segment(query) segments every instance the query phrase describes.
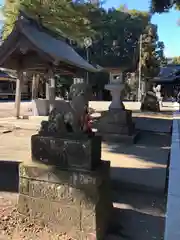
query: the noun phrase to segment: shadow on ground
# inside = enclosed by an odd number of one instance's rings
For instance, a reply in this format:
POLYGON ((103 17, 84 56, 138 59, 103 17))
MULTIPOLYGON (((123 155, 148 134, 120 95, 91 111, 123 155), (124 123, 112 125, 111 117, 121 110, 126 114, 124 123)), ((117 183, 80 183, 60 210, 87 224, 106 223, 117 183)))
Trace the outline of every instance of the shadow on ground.
POLYGON ((161 240, 163 239, 165 218, 165 204, 164 195, 158 196, 154 193, 146 193, 139 191, 124 189, 124 190, 117 192, 112 192, 112 198, 114 203, 113 216, 110 226, 109 230, 110 234, 108 240, 113 239, 112 236, 118 236, 114 239, 122 240, 153 240, 151 239, 161 240))
POLYGON ((18 162, 6 161, 0 161, 0 191, 5 192, 18 192, 19 178, 19 164, 18 162))
POLYGON ((112 167, 111 170, 111 174, 112 188, 120 191, 126 189, 140 191, 150 192, 154 192, 158 194, 158 195, 162 195, 163 194, 165 190, 166 178, 166 169, 165 167, 162 171, 162 168, 126 168, 112 167))
POLYGON ((143 117, 137 116, 133 117, 133 120, 135 124, 136 129, 147 131, 149 131, 161 133, 169 133, 171 132, 172 120, 173 119, 164 119, 162 118, 166 116, 163 114, 161 114, 161 115, 157 113, 154 115, 154 112, 151 118, 151 114, 148 115, 150 116, 141 116, 143 117), (158 118, 153 118, 153 116, 156 117, 160 117, 158 118))
MULTIPOLYGON (((119 157, 119 161, 120 163, 122 157, 121 154, 124 155, 128 155, 126 156, 130 159, 132 158, 136 158, 140 161, 145 162, 149 162, 161 165, 166 165, 170 148, 171 140, 171 135, 169 134, 151 132, 145 131, 141 131, 139 138, 136 144, 131 145, 113 143, 106 143, 103 147, 105 151, 115 154, 117 154, 117 162, 119 157)), ((109 159, 104 159, 107 160, 109 159)))
MULTIPOLYGON (((156 115, 160 116, 163 116, 163 118, 165 114, 166 115, 170 117, 172 116, 173 112, 172 110, 163 109, 163 107, 160 112, 155 112, 145 111, 137 110, 133 110, 133 113, 144 114, 152 116, 158 116, 156 115)), ((164 104, 164 107, 168 107, 169 106, 164 104)))
POLYGON ((140 212, 139 210, 135 209, 130 209, 120 206, 119 207, 121 208, 114 208, 113 218, 116 219, 114 223, 111 224, 110 228, 110 232, 112 235, 116 235, 118 240, 122 239, 123 240, 153 240, 151 239, 161 240, 163 239, 164 227, 164 216, 161 216, 161 214, 156 213, 156 209, 150 212, 140 212))

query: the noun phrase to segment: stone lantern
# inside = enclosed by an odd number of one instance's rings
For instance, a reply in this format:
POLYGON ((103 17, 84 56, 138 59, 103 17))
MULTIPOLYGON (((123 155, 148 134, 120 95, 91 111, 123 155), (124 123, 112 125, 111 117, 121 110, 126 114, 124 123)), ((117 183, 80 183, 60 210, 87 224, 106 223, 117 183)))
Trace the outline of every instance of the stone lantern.
POLYGON ((110 79, 109 84, 105 85, 105 89, 110 91, 112 97, 112 101, 109 107, 109 111, 103 112, 101 117, 98 123, 98 134, 100 134, 104 140, 109 140, 134 143, 137 138, 137 132, 135 131, 135 127, 133 122, 132 119, 132 111, 128 110, 126 110, 121 98, 121 93, 124 88, 124 86, 122 72, 116 72, 110 72, 110 79))
POLYGON ((112 101, 109 107, 109 109, 124 109, 123 102, 122 104, 121 97, 121 93, 124 87, 123 79, 122 76, 122 72, 118 73, 120 74, 116 74, 110 73, 110 83, 105 85, 105 89, 110 91, 112 97, 112 101))

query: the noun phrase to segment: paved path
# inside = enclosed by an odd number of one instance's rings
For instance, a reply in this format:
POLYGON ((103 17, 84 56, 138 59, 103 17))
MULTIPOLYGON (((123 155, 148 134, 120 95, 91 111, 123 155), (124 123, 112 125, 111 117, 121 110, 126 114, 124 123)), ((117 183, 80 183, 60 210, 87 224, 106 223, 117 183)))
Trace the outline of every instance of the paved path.
MULTIPOLYGON (((170 135, 166 134, 162 134, 162 135, 149 132, 143 132, 138 143, 134 145, 114 144, 110 143, 106 144, 102 144, 102 160, 111 160, 112 174, 112 179, 128 183, 141 185, 146 186, 150 188, 156 188, 159 190, 163 191, 165 182, 166 172, 166 167, 168 156, 170 141, 170 135)), ((0 134, 0 160, 19 161, 25 161, 23 162, 31 161, 30 140, 31 135, 36 133, 39 122, 35 121, 23 120, 18 120, 19 127, 26 128, 24 129, 16 129, 9 133, 4 134, 0 134)), ((171 121, 167 120, 165 121, 163 126, 163 119, 160 125, 158 119, 151 119, 153 128, 159 129, 159 132, 166 130, 166 132, 170 131, 171 121)), ((13 120, 8 122, 12 128, 13 124, 13 120)), ((0 121, 0 125, 2 125, 1 119, 0 121)))
POLYGON ((121 144, 118 145, 114 144, 103 144, 102 159, 109 160, 111 161, 111 175, 112 179, 116 182, 122 182, 117 184, 121 187, 121 183, 132 184, 139 188, 145 188, 154 190, 158 191, 162 193, 164 191, 166 176, 166 169, 170 147, 170 135, 162 135, 151 133, 142 133, 139 141, 134 145, 128 146, 121 144))
MULTIPOLYGON (((117 180, 124 183, 136 184, 139 186, 144 186, 150 188, 157 188, 157 190, 163 191, 164 189, 166 173, 166 166, 168 157, 170 142, 170 135, 169 135, 171 124, 171 114, 170 110, 173 107, 168 105, 169 109, 169 113, 165 115, 148 113, 138 113, 136 103, 135 106, 134 120, 138 129, 152 131, 147 133, 143 132, 140 139, 137 144, 129 146, 121 144, 118 145, 110 143, 106 144, 102 144, 102 159, 111 161, 112 171, 111 169, 112 178, 116 181, 117 180), (164 135, 160 135, 159 132, 168 133, 164 135), (152 133, 154 132, 158 132, 158 134, 152 133), (161 116, 165 119, 160 119, 161 116)), ((0 158, 1 160, 18 161, 31 161, 30 138, 32 134, 36 133, 42 119, 41 117, 36 118, 32 117, 31 120, 17 120, 12 117, 10 118, 0 118, 0 158), (23 129, 16 129, 12 132, 4 134, 1 134, 1 130, 15 126, 23 129)), ((29 103, 22 103, 27 107, 29 103)), ((128 103, 132 107, 134 103, 128 103)), ((13 105, 8 103, 5 105, 13 105)))

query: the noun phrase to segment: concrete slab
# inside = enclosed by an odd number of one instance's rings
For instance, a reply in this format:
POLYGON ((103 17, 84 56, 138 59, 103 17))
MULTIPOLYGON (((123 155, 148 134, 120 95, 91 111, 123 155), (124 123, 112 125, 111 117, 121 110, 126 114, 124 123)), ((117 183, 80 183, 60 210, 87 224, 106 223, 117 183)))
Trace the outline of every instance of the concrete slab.
POLYGON ((32 134, 36 133, 36 131, 34 130, 13 130, 15 131, 5 134, 1 134, 0 137, 0 143, 1 141, 0 148, 0 158, 1 160, 14 161, 31 161, 31 150, 30 152, 31 147, 31 143, 30 138, 32 134))
POLYGON ((160 191, 161 193, 164 191, 166 178, 166 169, 168 158, 170 140, 170 136, 166 135, 159 136, 151 133, 148 133, 143 135, 141 139, 137 144, 128 146, 121 144, 102 144, 102 159, 111 161, 111 178, 119 184, 124 183, 132 184, 140 187, 138 188, 156 189, 156 191, 160 191))

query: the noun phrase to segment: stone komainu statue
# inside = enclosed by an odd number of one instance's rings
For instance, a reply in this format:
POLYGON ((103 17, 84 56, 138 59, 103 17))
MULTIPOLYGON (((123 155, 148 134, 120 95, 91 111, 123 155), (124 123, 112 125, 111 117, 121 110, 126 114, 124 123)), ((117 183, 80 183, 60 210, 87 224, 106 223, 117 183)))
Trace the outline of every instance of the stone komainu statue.
POLYGON ((160 110, 159 102, 157 97, 155 93, 151 91, 148 91, 144 97, 143 98, 141 104, 141 111, 146 111, 159 112, 160 110))
POLYGON ((73 84, 70 89, 69 98, 69 102, 64 101, 64 100, 58 105, 50 112, 48 121, 42 121, 41 126, 40 132, 46 134, 61 134, 71 132, 82 132, 81 125, 81 118, 87 108, 91 95, 91 90, 90 86, 84 83, 81 83, 77 84, 73 84))

